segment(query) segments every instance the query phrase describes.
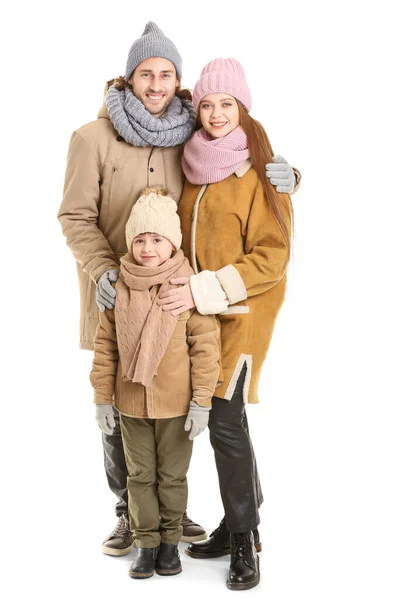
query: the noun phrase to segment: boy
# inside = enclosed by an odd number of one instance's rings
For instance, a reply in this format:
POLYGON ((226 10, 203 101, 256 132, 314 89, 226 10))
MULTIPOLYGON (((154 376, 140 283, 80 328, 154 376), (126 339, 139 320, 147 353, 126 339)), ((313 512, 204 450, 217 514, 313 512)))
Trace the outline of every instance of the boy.
POLYGON ((128 474, 129 514, 138 554, 130 567, 129 575, 134 578, 148 578, 156 572, 161 575, 176 575, 182 570, 177 547, 182 533, 181 520, 187 504, 187 485, 186 476, 192 452, 192 439, 207 426, 212 397, 218 380, 219 368, 218 327, 214 316, 201 316, 197 311, 189 310, 176 317, 162 310, 157 303, 159 292, 171 289, 170 279, 190 276, 193 272, 180 247, 182 238, 176 203, 163 188, 146 188, 133 208, 126 225, 126 241, 129 252, 122 259, 117 283, 115 308, 100 313, 100 321, 95 340, 95 354, 91 376, 99 422, 101 413, 110 422, 113 418, 113 404, 119 412, 128 474))

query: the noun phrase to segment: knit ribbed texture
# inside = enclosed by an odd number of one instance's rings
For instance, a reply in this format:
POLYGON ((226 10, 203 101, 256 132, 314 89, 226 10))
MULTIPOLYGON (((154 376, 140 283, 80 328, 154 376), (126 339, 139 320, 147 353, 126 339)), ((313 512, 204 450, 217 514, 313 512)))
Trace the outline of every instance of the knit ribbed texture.
POLYGON ((183 253, 180 249, 174 256, 158 267, 152 268, 137 265, 130 253, 121 258, 119 277, 116 287, 115 320, 118 346, 121 364, 123 381, 137 382, 149 388, 175 329, 178 318, 171 315, 171 311, 164 311, 157 303, 159 296, 152 302, 148 288, 161 284, 160 293, 176 287, 170 284, 169 279, 177 277, 188 277, 194 273, 183 253))
POLYGON ((241 102, 248 112, 251 110, 252 102, 250 89, 247 84, 244 71, 242 66, 236 59, 229 59, 217 58, 208 63, 202 70, 200 77, 193 90, 193 102, 196 109, 198 110, 200 102, 207 94, 224 92, 232 96, 241 102))
POLYGON ((146 232, 160 234, 166 238, 179 250, 182 239, 179 217, 177 213, 177 205, 175 201, 168 196, 150 192, 145 195, 141 195, 133 207, 131 213, 127 222, 125 231, 127 248, 131 252, 133 239, 138 235, 146 232))
POLYGON ((144 60, 154 57, 160 57, 169 60, 175 67, 178 79, 181 80, 182 74, 182 59, 176 47, 172 41, 164 35, 162 31, 154 22, 150 21, 146 25, 142 36, 133 43, 130 49, 126 65, 125 78, 128 81, 136 67, 144 60))
POLYGON ((241 164, 249 158, 249 154, 247 136, 241 127, 238 127, 230 133, 222 138, 212 139, 209 135, 203 128, 197 131, 185 145, 182 163, 183 170, 188 180, 194 184, 207 184, 221 181, 234 173, 241 164))
POLYGON ((118 90, 113 84, 106 94, 105 103, 111 122, 119 134, 129 143, 137 147, 173 147, 184 143, 191 135, 195 128, 196 114, 193 104, 188 100, 175 96, 167 108, 163 116, 159 118, 154 117, 144 106, 140 100, 136 97, 130 89, 118 90))

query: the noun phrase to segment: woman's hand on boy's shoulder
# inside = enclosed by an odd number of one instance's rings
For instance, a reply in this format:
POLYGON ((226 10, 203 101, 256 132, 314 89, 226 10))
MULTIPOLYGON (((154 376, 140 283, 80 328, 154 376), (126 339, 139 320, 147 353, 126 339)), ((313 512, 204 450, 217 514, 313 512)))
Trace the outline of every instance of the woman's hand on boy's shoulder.
POLYGON ((171 311, 172 316, 176 316, 190 309, 195 308, 195 303, 193 298, 189 281, 189 277, 180 277, 169 280, 171 285, 177 285, 178 287, 174 289, 168 290, 160 294, 157 304, 162 307, 162 311, 171 311))

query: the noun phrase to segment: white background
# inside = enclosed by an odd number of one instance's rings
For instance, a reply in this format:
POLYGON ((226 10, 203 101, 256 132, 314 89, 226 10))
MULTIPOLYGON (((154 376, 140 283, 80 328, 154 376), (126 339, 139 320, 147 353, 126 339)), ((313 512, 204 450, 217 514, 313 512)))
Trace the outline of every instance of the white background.
MULTIPOLYGON (((247 409, 266 500, 261 512, 261 584, 245 596, 258 595, 279 600, 406 599, 406 567, 406 341, 405 246, 406 212, 406 44, 402 2, 287 0, 260 2, 124 2, 46 2, 14 3, 2 15, 1 208, 2 307, 1 549, 2 555, 0 591, 3 598, 117 598, 226 596, 227 559, 196 561, 185 557, 182 576, 135 581, 126 574, 133 555, 118 559, 102 555, 99 545, 115 524, 114 501, 105 481, 100 434, 96 425, 89 379, 91 353, 78 350, 79 302, 74 260, 64 242, 56 216, 61 199, 67 149, 71 131, 95 118, 101 104, 105 80, 123 73, 129 47, 153 19, 177 45, 184 59, 183 85, 192 87, 205 63, 218 56, 235 57, 243 63, 254 100, 252 114, 266 126, 273 148, 301 170, 304 182, 295 197, 295 253, 287 295, 261 380, 260 404, 247 409)), ((212 450, 206 433, 197 439, 189 475, 191 516, 210 530, 218 524, 222 514, 212 450)))

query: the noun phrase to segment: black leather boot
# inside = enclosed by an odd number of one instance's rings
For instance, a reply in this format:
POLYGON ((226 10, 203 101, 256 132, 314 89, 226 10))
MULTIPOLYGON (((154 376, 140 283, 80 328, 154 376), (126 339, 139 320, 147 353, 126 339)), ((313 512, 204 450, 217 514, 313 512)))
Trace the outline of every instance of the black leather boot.
POLYGON ((196 558, 215 558, 230 554, 230 534, 227 528, 226 520, 224 517, 219 525, 210 535, 207 541, 189 544, 185 552, 189 556, 196 558))
POLYGON ((155 565, 155 569, 157 574, 165 576, 175 575, 181 572, 182 568, 177 545, 172 544, 168 544, 161 542, 158 553, 155 565))
POLYGON ((231 540, 232 547, 231 556, 231 561, 227 583, 227 587, 232 590, 244 590, 252 588, 258 585, 260 578, 259 560, 257 554, 254 544, 254 539, 251 531, 246 533, 231 533, 231 540))
MULTIPOLYGON (((225 516, 217 528, 211 533, 209 539, 203 542, 189 544, 185 552, 189 556, 196 558, 214 558, 224 556, 231 553, 230 534, 227 528, 225 516)), ((256 528, 253 532, 256 551, 260 553, 262 546, 259 537, 259 533, 256 528)))
POLYGON ((135 578, 148 578, 154 575, 154 571, 158 552, 158 546, 153 548, 137 548, 137 555, 135 559, 132 563, 130 567, 129 572, 130 577, 135 578))

